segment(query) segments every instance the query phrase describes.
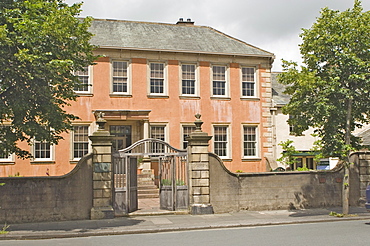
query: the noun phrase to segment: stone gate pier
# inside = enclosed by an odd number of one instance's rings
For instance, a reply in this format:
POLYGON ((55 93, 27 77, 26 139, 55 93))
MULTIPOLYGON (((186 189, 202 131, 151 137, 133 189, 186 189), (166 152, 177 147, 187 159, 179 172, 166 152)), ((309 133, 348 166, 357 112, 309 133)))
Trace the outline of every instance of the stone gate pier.
POLYGON ((208 153, 209 140, 213 137, 202 131, 201 127, 203 123, 200 119, 201 115, 197 113, 195 122, 196 130, 190 134, 187 140, 188 142, 188 154, 189 176, 189 196, 190 212, 193 214, 209 214, 213 213, 213 208, 210 202, 210 192, 209 151, 208 153))

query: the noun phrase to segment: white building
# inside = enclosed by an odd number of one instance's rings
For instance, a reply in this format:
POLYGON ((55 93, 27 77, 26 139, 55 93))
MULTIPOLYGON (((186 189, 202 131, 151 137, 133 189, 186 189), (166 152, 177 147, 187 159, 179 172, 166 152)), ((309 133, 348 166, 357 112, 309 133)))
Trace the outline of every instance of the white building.
MULTIPOLYGON (((288 103, 290 99, 290 96, 284 94, 285 86, 277 82, 278 71, 271 74, 272 80, 272 106, 271 110, 272 118, 273 144, 273 154, 272 159, 275 160, 281 157, 283 150, 279 143, 289 140, 293 141, 293 145, 296 150, 300 152, 297 156, 297 162, 291 169, 295 170, 299 167, 306 167, 310 169, 332 169, 337 163, 337 159, 322 159, 318 164, 314 160, 314 156, 310 150, 313 146, 317 138, 312 136, 314 129, 309 129, 299 136, 293 135, 291 132, 292 127, 288 125, 287 120, 289 119, 289 115, 284 115, 282 112, 282 107, 288 103)), ((276 162, 276 165, 280 167, 287 168, 283 163, 276 162)), ((274 169, 273 164, 271 169, 274 169)))

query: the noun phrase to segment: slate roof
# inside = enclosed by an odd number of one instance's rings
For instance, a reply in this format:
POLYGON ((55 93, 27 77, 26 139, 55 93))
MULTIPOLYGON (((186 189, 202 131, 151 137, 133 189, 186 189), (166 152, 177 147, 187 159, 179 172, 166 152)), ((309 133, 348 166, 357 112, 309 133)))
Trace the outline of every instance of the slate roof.
POLYGON ((272 91, 272 97, 274 101, 276 106, 283 106, 289 102, 290 98, 290 96, 283 93, 285 89, 285 85, 278 83, 278 78, 277 78, 280 73, 278 72, 273 72, 272 74, 271 72, 272 91))
POLYGON ((91 39, 92 44, 105 48, 135 49, 136 50, 156 50, 177 52, 200 53, 226 54, 231 55, 251 56, 274 57, 273 53, 268 52, 248 44, 209 27, 193 25, 184 25, 157 23, 129 21, 114 20, 94 19, 89 30, 96 35, 91 39))
POLYGON ((362 145, 366 146, 370 146, 370 127, 367 128, 354 136, 361 137, 362 139, 362 145))

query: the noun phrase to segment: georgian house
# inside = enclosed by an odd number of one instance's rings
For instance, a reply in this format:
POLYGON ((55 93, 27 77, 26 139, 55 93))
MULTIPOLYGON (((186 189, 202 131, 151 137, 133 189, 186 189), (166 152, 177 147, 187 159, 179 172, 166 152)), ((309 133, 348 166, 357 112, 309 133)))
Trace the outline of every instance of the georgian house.
POLYGON ((92 150, 88 138, 96 128, 96 115, 102 112, 107 123, 106 128, 113 136, 113 150, 120 150, 143 138, 154 138, 164 140, 176 148, 183 149, 187 147, 186 136, 195 129, 194 123, 196 113, 201 114, 204 122, 202 130, 213 136, 210 142, 209 151, 216 153, 230 171, 259 172, 266 171, 266 156, 272 155, 271 108, 271 68, 274 57, 272 53, 256 47, 209 27, 196 25, 189 19, 185 21, 181 19, 175 24, 170 24, 97 19, 92 22, 90 30, 94 35, 91 42, 99 47, 95 52, 99 57, 95 64, 77 73, 84 85, 74 89, 79 96, 76 102, 72 102, 67 111, 81 117, 74 124, 74 130, 67 134, 63 134, 64 140, 55 146, 45 143, 35 143, 31 146, 21 146, 31 150, 34 159, 22 160, 12 156, 0 160, 0 172, 2 177, 18 173, 23 176, 46 175, 61 175, 69 172, 83 155, 92 150))

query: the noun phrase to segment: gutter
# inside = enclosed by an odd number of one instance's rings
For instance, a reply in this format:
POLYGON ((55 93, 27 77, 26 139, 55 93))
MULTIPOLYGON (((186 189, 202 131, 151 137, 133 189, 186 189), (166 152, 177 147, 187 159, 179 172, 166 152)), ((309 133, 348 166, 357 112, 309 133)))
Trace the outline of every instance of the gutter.
POLYGON ((98 49, 113 49, 128 50, 145 51, 162 52, 181 53, 205 54, 212 55, 219 55, 232 56, 251 57, 255 57, 270 58, 272 59, 271 63, 275 59, 275 55, 270 55, 252 54, 232 53, 224 53, 214 52, 216 53, 210 52, 199 51, 185 50, 174 50, 162 49, 144 48, 128 47, 108 46, 98 46, 98 49))

